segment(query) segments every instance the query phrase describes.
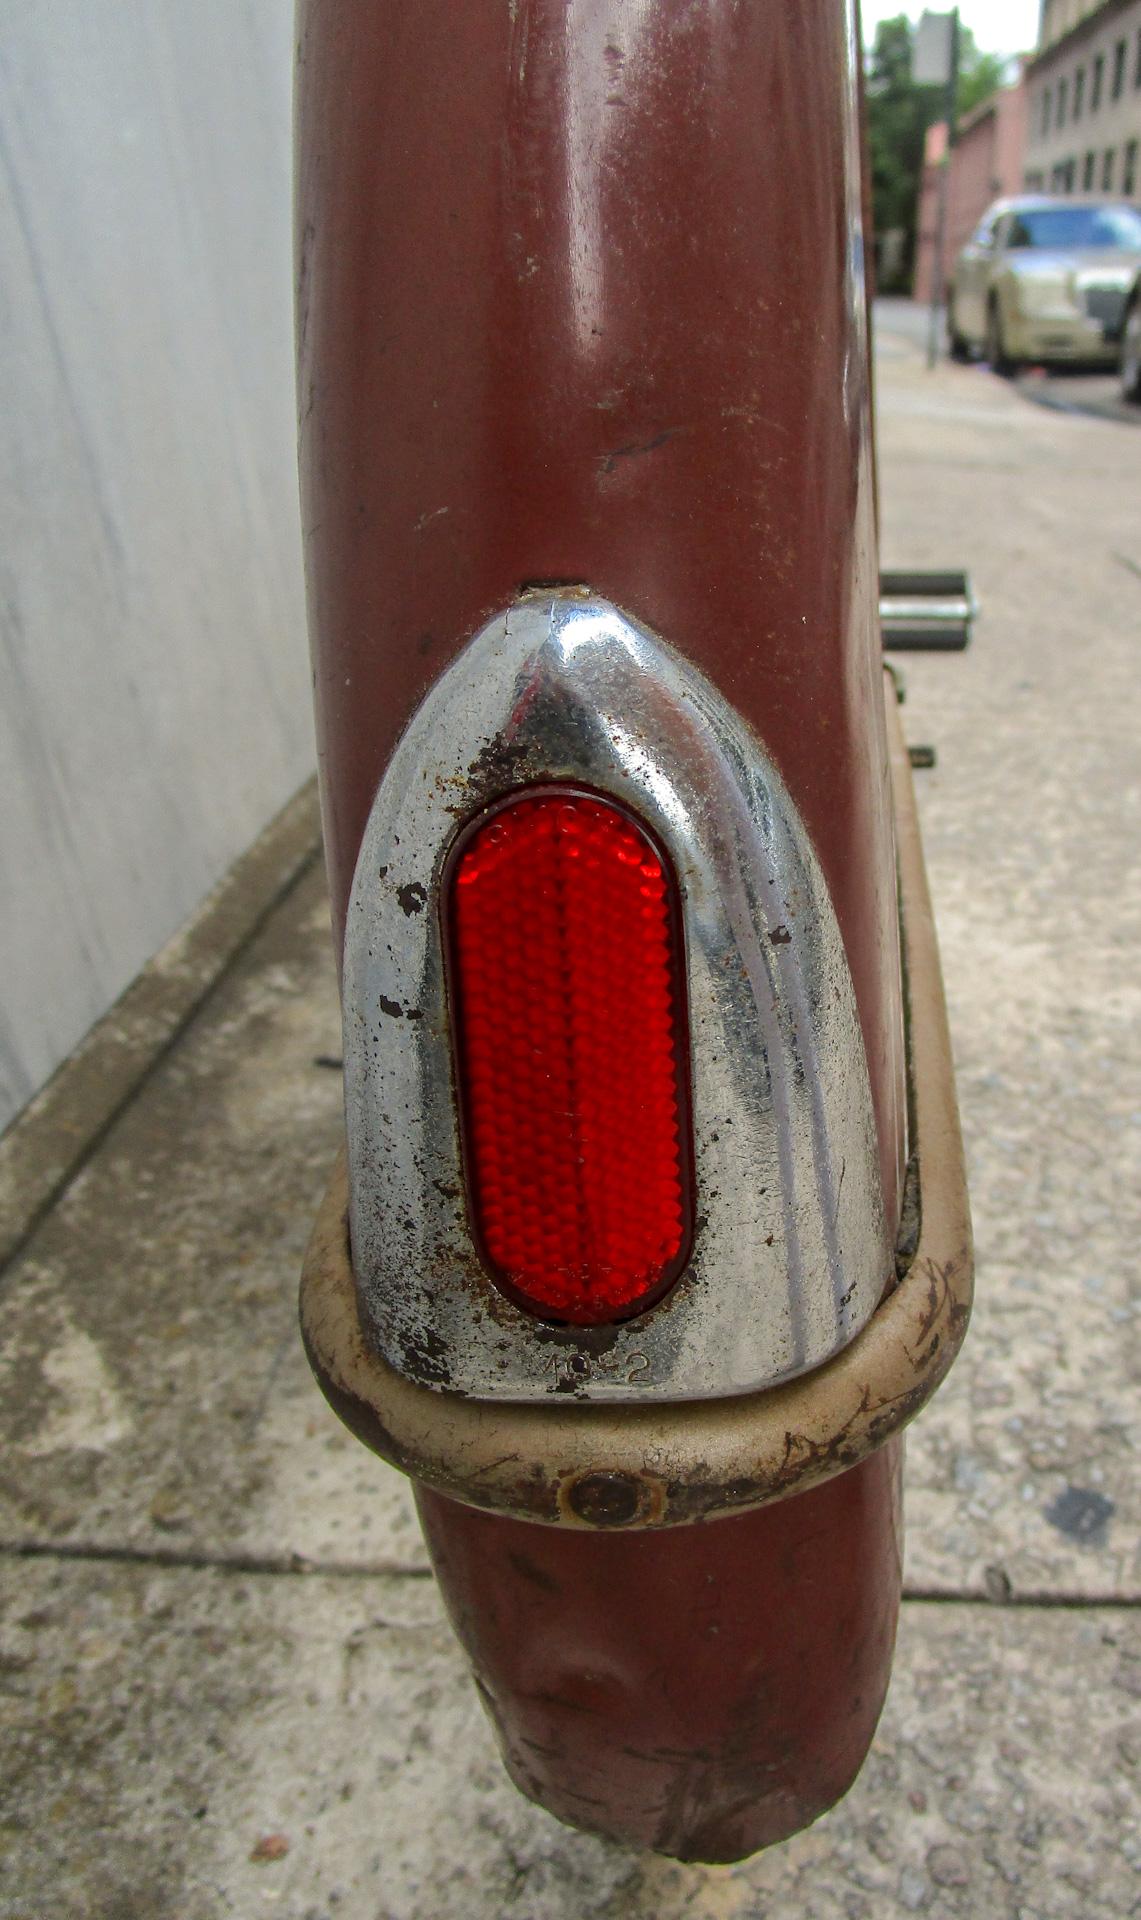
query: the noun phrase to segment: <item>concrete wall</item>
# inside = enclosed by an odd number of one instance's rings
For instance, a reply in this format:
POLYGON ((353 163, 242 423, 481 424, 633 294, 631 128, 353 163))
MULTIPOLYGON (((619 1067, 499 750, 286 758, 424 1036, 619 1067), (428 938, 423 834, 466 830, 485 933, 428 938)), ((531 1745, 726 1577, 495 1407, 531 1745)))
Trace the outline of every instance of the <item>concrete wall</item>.
MULTIPOLYGON (((998 134, 999 114, 996 107, 966 129, 953 155, 948 194, 948 266, 969 239, 989 204, 1003 192, 1005 186, 998 173, 998 134)), ((1017 186, 1019 177, 1016 173, 1012 185, 1017 186)))
POLYGON ((0 1125, 17 1111, 308 774, 312 748, 296 525, 289 256, 291 0, 4 0, 0 64, 0 728, 0 1125))
POLYGON ((1028 134, 1029 114, 1029 96, 1024 77, 1020 74, 1018 83, 998 95, 998 114, 995 137, 994 174, 1001 183, 1003 194, 1019 192, 1028 134))
POLYGON ((1038 44, 1041 49, 1049 46, 1069 32, 1086 17, 1097 9, 1100 0, 1042 0, 1038 44))
MULTIPOLYGON (((946 276, 950 275, 956 258, 993 199, 1020 191, 1026 135, 1027 97, 1025 83, 1021 81, 994 94, 962 122, 951 158, 947 191, 947 219, 944 259, 946 276)), ((916 300, 930 301, 935 261, 939 173, 946 147, 946 123, 937 123, 928 130, 920 195, 917 246, 913 290, 916 300)))
MULTIPOLYGON (((947 122, 938 120, 926 129, 923 165, 920 181, 912 291, 913 297, 922 303, 929 304, 934 291, 933 285, 938 234, 940 179, 947 151, 947 122)), ((949 273, 953 255, 944 239, 944 273, 949 273)))
POLYGON ((1035 57, 1028 69, 1029 121, 1023 177, 1028 188, 1053 192, 1109 192, 1136 200, 1141 197, 1141 0, 1107 0, 1089 10, 1068 36, 1035 57))

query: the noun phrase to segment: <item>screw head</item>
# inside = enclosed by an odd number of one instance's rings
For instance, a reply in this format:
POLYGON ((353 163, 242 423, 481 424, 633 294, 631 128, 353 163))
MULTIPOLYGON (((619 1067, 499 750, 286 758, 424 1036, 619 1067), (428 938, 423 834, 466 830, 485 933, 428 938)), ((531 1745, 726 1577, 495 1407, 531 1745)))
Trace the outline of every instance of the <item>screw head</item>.
POLYGON ((649 1504, 649 1489, 636 1477, 616 1471, 600 1471, 584 1475, 575 1481, 568 1490, 567 1503, 574 1515, 587 1524, 599 1528, 630 1526, 644 1516, 649 1504))

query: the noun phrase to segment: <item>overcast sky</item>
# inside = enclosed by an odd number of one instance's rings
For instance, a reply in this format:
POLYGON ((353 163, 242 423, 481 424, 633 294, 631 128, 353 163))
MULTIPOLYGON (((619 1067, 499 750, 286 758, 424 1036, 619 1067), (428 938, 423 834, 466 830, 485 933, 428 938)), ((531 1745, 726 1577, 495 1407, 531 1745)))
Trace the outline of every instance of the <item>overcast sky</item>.
MULTIPOLYGON (((1030 50, 1036 42, 1039 17, 1039 0, 960 0, 960 18, 973 32, 980 50, 1008 55, 1030 50)), ((924 8, 907 0, 895 0, 894 5, 885 0, 863 0, 862 17, 865 41, 873 41, 877 21, 906 12, 913 21, 917 21, 924 8)), ((950 10, 939 5, 938 0, 932 11, 950 10)))

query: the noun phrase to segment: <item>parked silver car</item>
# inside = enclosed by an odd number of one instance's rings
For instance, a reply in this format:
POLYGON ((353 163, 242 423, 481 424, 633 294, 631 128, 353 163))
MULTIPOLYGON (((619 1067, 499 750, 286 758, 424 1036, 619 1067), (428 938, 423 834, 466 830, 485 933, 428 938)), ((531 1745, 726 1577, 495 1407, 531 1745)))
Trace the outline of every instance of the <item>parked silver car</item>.
POLYGON ((1126 298, 1126 307, 1122 333, 1120 372, 1122 392, 1125 399, 1141 405, 1141 269, 1140 267, 1126 298))
POLYGON ((980 349, 996 370, 1006 372, 1022 361, 1118 364, 1129 295, 1141 269, 1141 212, 1126 203, 1102 199, 1025 196, 995 202, 956 261, 948 294, 948 332, 952 354, 963 358, 980 349))

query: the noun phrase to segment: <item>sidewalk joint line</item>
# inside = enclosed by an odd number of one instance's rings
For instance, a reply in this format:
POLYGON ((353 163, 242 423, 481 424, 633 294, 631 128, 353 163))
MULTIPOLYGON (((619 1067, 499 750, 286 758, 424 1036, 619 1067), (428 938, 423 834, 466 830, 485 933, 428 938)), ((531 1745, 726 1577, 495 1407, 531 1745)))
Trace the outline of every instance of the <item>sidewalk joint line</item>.
POLYGON ((0 1559, 37 1560, 148 1567, 166 1570, 213 1571, 225 1574, 304 1578, 369 1579, 384 1577, 431 1579, 431 1568, 383 1561, 372 1562, 316 1561, 296 1553, 288 1556, 251 1553, 221 1554, 190 1548, 73 1542, 13 1541, 0 1539, 0 1559))
MULTIPOLYGON (((352 1579, 398 1578, 432 1579, 432 1568, 384 1561, 369 1562, 319 1561, 297 1553, 288 1556, 250 1553, 218 1554, 202 1549, 85 1542, 16 1541, 0 1539, 0 1559, 65 1561, 273 1577, 352 1579)), ((956 1590, 925 1587, 905 1587, 900 1598, 903 1604, 974 1606, 996 1610, 1132 1610, 1141 1608, 1141 1592, 1083 1594, 1072 1591, 1028 1590, 998 1601, 980 1590, 956 1590)))
POLYGON ((905 1587, 901 1597, 904 1603, 923 1605, 939 1605, 943 1604, 977 1606, 997 1610, 1026 1610, 1039 1609, 1074 1610, 1104 1608, 1135 1609, 1141 1606, 1141 1592, 1128 1592, 1118 1595, 1105 1593, 1085 1594, 1075 1591, 1030 1589, 999 1598, 977 1590, 958 1592, 939 1588, 905 1587))

